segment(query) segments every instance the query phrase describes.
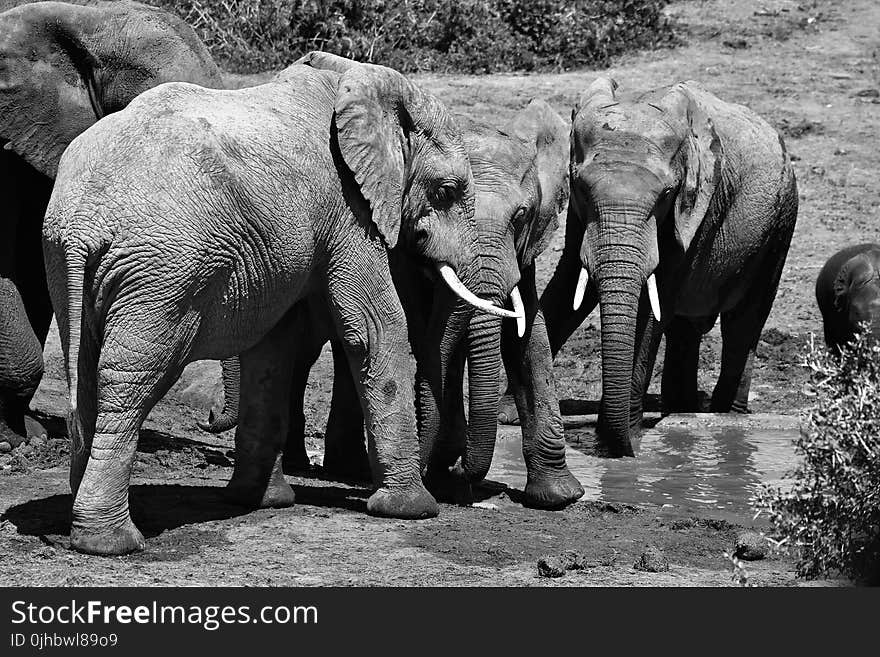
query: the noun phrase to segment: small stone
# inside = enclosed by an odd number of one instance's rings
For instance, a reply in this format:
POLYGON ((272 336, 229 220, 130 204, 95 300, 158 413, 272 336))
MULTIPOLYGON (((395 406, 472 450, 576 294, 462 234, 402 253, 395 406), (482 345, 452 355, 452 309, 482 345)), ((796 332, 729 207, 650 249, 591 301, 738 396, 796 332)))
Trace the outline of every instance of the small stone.
POLYGON ((6 441, 0 441, 0 453, 7 453, 12 451, 12 447, 10 443, 6 441))
POLYGON ((547 556, 538 559, 537 566, 538 576, 543 577, 557 578, 565 575, 566 571, 563 560, 559 555, 547 556))
POLYGON ((739 534, 736 539, 734 551, 734 556, 745 561, 752 561, 764 559, 767 554, 767 544, 761 535, 753 531, 746 531, 739 534))
POLYGON ((574 570, 583 570, 596 566, 588 560, 587 556, 575 550, 567 550, 562 553, 557 555, 547 555, 539 559, 537 563, 538 572, 539 576, 546 577, 562 577, 567 571, 574 570))
POLYGON ((669 563, 667 558, 663 552, 655 546, 648 546, 633 565, 633 568, 640 571, 657 573, 660 572, 665 572, 669 570, 669 563))

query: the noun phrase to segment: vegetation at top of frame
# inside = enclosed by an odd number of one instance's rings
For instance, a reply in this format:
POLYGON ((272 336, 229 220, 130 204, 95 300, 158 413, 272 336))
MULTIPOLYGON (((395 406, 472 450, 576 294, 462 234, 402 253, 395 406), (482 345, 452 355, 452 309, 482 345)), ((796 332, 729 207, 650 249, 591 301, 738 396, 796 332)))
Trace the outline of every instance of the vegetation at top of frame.
POLYGON ((602 65, 623 52, 672 44, 675 38, 669 19, 662 12, 668 0, 243 0, 147 0, 184 17, 207 44, 215 58, 232 71, 245 73, 282 68, 310 50, 324 50, 362 61, 380 63, 405 72, 431 71, 479 73, 515 70, 560 70, 578 67, 602 65))
POLYGON ((803 461, 795 470, 793 487, 787 490, 765 486, 756 498, 756 508, 768 513, 775 532, 797 559, 798 575, 809 577, 839 573, 861 583, 880 584, 880 345, 867 329, 845 348, 839 358, 811 341, 806 351, 804 364, 810 371, 810 385, 817 401, 804 416, 796 448, 803 461))

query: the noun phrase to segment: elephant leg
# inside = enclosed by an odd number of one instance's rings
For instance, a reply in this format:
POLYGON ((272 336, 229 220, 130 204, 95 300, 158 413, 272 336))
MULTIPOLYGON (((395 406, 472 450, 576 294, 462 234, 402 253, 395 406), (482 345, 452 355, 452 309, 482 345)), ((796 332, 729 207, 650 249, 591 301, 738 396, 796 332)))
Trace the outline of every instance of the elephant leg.
POLYGON ((26 439, 24 418, 30 401, 38 386, 43 373, 42 347, 34 334, 28 321, 19 291, 10 279, 0 277, 0 445, 7 449, 14 448, 26 439))
POLYGON ((722 355, 721 370, 718 381, 713 392, 711 403, 711 411, 715 413, 749 413, 748 404, 752 365, 762 324, 757 324, 752 313, 741 314, 736 311, 722 314, 721 322, 722 338, 722 355))
POLYGON ((417 434, 414 396, 416 363, 409 342, 405 315, 391 278, 387 253, 380 245, 369 242, 347 245, 332 254, 327 277, 327 296, 336 325, 336 333, 342 340, 361 403, 368 440, 368 452, 375 490, 367 502, 367 511, 372 515, 410 519, 432 517, 439 513, 437 502, 422 484, 420 464, 421 453, 417 434))
MULTIPOLYGON (((574 225, 578 220, 569 218, 566 225, 565 245, 559 261, 552 277, 540 298, 540 306, 544 315, 550 352, 552 360, 565 343, 596 307, 599 303, 598 290, 592 282, 587 285, 583 301, 577 310, 572 309, 575 291, 582 267, 580 256, 580 241, 582 236, 574 225)), ((518 424, 519 420, 511 388, 509 384, 499 404, 498 421, 503 424, 518 424)), ((504 362, 509 381, 512 368, 518 367, 518 363, 505 359, 504 362)))
MULTIPOLYGON (((130 517, 128 493, 132 465, 135 459, 139 428, 153 406, 166 393, 183 369, 184 354, 188 346, 184 337, 196 334, 192 327, 179 324, 176 332, 153 322, 155 315, 132 312, 118 314, 108 319, 97 367, 97 413, 92 438, 85 437, 84 444, 91 443, 87 462, 80 482, 75 488, 71 533, 71 547, 84 553, 104 555, 124 554, 144 547, 144 539, 130 517), (114 320, 123 315, 125 325, 114 320)), ((85 420, 81 425, 87 433, 89 429, 85 420)), ((80 392, 91 383, 83 381, 80 392)))
POLYGON ((364 420, 356 388, 351 373, 343 344, 335 339, 331 344, 333 357, 334 375, 331 405, 325 436, 325 451, 323 468, 326 473, 339 477, 360 480, 370 480, 371 473, 364 432, 364 420))
POLYGON ((27 439, 24 419, 43 372, 42 349, 51 323, 52 313, 42 252, 42 221, 52 189, 52 181, 29 166, 15 154, 4 151, 0 156, 0 185, 4 197, 3 243, 0 247, 0 295, 0 442, 14 447, 27 439))
POLYGON ((297 314, 295 310, 288 312, 255 346, 240 354, 241 386, 238 424, 235 435, 235 468, 226 489, 229 500, 251 507, 284 507, 294 505, 295 499, 294 492, 284 478, 282 470, 282 452, 288 433, 289 410, 295 342, 292 336, 297 314))
POLYGON ((303 472, 309 470, 311 462, 305 448, 305 427, 304 398, 308 383, 310 371, 319 357, 324 343, 323 336, 319 336, 314 325, 314 317, 310 310, 310 306, 305 302, 299 302, 288 312, 294 316, 290 321, 292 325, 290 334, 295 344, 295 348, 292 357, 292 369, 287 436, 282 458, 282 468, 285 473, 303 472))
MULTIPOLYGON (((756 284, 746 293, 742 302, 729 311, 721 314, 722 350, 721 373, 712 395, 711 412, 749 413, 748 402, 754 357, 763 327, 770 313, 782 272, 791 235, 789 231, 787 238, 783 235, 775 246, 778 251, 769 253, 766 259, 773 263, 773 269, 769 278, 756 277, 756 284)), ((791 230, 795 223, 791 220, 791 230)))
POLYGON ((666 348, 661 387, 663 413, 673 413, 680 412, 689 413, 699 411, 698 390, 698 363, 702 333, 694 323, 686 317, 675 316, 666 328, 666 348))
POLYGON ((505 322, 502 331, 502 352, 506 354, 505 361, 521 363, 510 380, 522 426, 523 453, 527 469, 527 482, 525 490, 525 504, 541 508, 559 508, 579 499, 585 491, 566 466, 564 432, 553 375, 552 356, 542 311, 539 305, 535 283, 535 268, 533 264, 523 271, 519 286, 522 295, 527 321, 526 333, 521 339, 516 336, 514 322, 505 322))

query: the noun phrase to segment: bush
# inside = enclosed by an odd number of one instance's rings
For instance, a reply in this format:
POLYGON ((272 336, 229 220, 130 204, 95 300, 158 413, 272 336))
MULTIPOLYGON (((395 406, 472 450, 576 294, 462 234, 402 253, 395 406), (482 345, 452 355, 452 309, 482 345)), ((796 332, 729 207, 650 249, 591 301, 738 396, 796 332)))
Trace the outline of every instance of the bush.
POLYGON ((504 70, 557 70, 590 65, 605 65, 611 57, 630 50, 670 44, 675 38, 662 9, 670 0, 204 0, 148 0, 184 17, 202 38, 218 61, 236 72, 254 72, 282 68, 310 50, 325 50, 358 60, 384 64, 406 72, 432 71, 489 72, 504 70))
POLYGON ((805 414, 796 447, 803 460, 794 473, 794 486, 789 491, 764 486, 756 498, 756 508, 768 513, 774 529, 795 555, 799 575, 809 577, 839 573, 857 581, 877 584, 880 571, 880 346, 867 330, 862 332, 837 358, 811 341, 806 350, 804 364, 810 371, 810 384, 818 402, 805 414))

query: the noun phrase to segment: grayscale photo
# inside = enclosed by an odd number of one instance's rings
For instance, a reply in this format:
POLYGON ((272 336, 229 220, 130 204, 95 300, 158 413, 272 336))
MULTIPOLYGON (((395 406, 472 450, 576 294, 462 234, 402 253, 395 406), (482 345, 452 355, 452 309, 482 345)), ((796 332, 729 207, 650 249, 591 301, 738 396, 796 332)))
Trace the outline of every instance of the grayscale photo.
MULTIPOLYGON (((153 607, 99 607, 99 593, 70 602, 74 587, 566 588, 571 587, 864 587, 880 584, 880 10, 877 0, 81 0, 0 2, 0 587, 11 587, 10 629, 0 646, 130 648, 125 623, 176 623, 153 592, 153 607), (26 607, 37 586, 73 607, 26 607)), ((231 623, 291 626, 331 612, 301 593, 256 611, 236 604, 238 621, 197 605, 182 619, 204 634, 231 623)), ((377 615, 384 604, 363 596, 358 608, 377 615)))

